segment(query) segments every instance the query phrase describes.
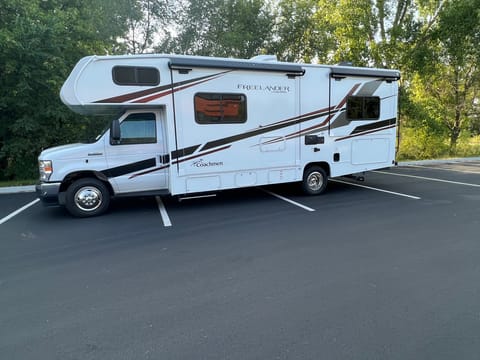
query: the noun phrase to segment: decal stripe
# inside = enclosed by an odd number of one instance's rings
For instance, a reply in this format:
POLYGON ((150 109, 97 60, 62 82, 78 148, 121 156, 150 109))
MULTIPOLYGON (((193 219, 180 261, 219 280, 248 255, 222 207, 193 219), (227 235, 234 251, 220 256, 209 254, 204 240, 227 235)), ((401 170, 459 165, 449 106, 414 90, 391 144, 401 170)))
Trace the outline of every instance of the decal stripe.
POLYGON ((356 127, 352 132, 351 134, 354 134, 378 128, 383 127, 390 125, 396 124, 396 118, 393 118, 389 119, 364 125, 356 127))
MULTIPOLYGON (((176 92, 179 91, 195 86, 200 84, 217 78, 223 76, 223 73, 216 76, 211 77, 210 75, 208 79, 207 79, 187 85, 171 89, 165 92, 158 94, 153 95, 146 98, 140 99, 132 102, 135 103, 146 103, 151 101, 176 92)), ((180 82, 173 86, 177 86, 181 84, 180 82)))
MULTIPOLYGON (((340 116, 335 119, 335 122, 340 119, 342 114, 341 109, 346 102, 349 96, 350 96, 357 90, 361 83, 356 83, 352 88, 345 96, 339 104, 317 111, 303 115, 304 116, 311 114, 319 114, 318 117, 322 117, 326 115, 329 115, 327 119, 320 123, 293 133, 287 135, 278 139, 271 140, 261 144, 263 145, 276 142, 283 141, 284 137, 287 141, 288 140, 305 135, 324 130, 327 130, 327 128, 323 129, 321 128, 327 124, 329 124, 330 127, 335 124, 329 123, 334 116, 336 114, 340 112, 340 116), (319 112, 324 112, 329 111, 320 115, 319 112)), ((308 121, 316 118, 314 117, 304 119, 304 121, 308 121)), ((346 125, 345 123, 341 125, 346 125)))
MULTIPOLYGON (((214 150, 200 154, 187 158, 173 162, 173 164, 177 164, 186 161, 206 155, 220 151, 230 148, 230 144, 229 146, 225 146, 225 147, 214 150)), ((129 179, 133 179, 133 178, 147 174, 161 170, 165 169, 170 167, 170 163, 162 166, 135 174, 129 177, 129 179)))
MULTIPOLYGON (((318 118, 322 117, 331 113, 327 107, 327 109, 323 109, 295 117, 291 118, 263 127, 253 130, 247 132, 242 134, 232 136, 221 139, 216 140, 209 142, 203 146, 201 150, 205 150, 226 144, 242 140, 251 137, 287 127, 295 125, 318 118), (328 110, 324 114, 319 112, 328 110), (310 114, 314 114, 310 116, 306 116, 310 114)), ((321 123, 324 124, 325 122, 321 123)))
MULTIPOLYGON (((126 94, 101 100, 95 101, 95 103, 121 103, 144 97, 161 91, 170 90, 168 93, 171 93, 171 90, 173 88, 193 83, 204 80, 205 81, 211 78, 218 77, 228 72, 222 72, 220 73, 214 74, 184 81, 165 85, 149 89, 126 94)), ((160 97, 168 94, 166 93, 158 97, 160 97)))
POLYGON ((363 84, 363 85, 356 95, 357 96, 373 96, 373 95, 383 82, 383 80, 376 80, 368 82, 367 82, 363 84))
POLYGON ((231 147, 231 145, 228 145, 217 149, 206 152, 201 153, 190 157, 178 160, 177 160, 172 164, 177 164, 183 162, 196 158, 220 151, 226 150, 227 149, 231 147))
POLYGON ((157 159, 153 158, 148 159, 132 163, 100 171, 108 178, 116 177, 128 174, 134 172, 143 170, 149 168, 156 166, 156 160, 157 159))
MULTIPOLYGON (((319 124, 316 124, 312 126, 293 133, 291 133, 285 136, 280 137, 277 139, 273 139, 265 142, 261 144, 261 145, 265 145, 275 143, 281 141, 285 140, 284 139, 288 140, 307 134, 328 129, 328 127, 322 128, 324 126, 330 121, 333 116, 332 112, 331 114, 332 114, 319 124)), ((315 119, 315 117, 311 118, 309 118, 304 121, 306 121, 315 119)), ((328 114, 328 113, 324 114, 321 114, 320 118, 328 114)), ((255 146, 259 146, 259 145, 255 145, 255 146)))
POLYGON ((342 100, 337 106, 336 109, 339 109, 343 107, 343 105, 345 105, 349 96, 351 96, 358 88, 361 84, 362 83, 358 83, 353 86, 353 87, 342 100))
POLYGON ((135 178, 135 177, 143 175, 157 171, 170 167, 170 165, 169 164, 158 167, 138 173, 133 175, 128 178, 130 179, 135 178))
POLYGON ((392 125, 372 130, 360 133, 355 134, 340 138, 334 140, 336 141, 340 141, 364 135, 371 134, 376 132, 385 130, 396 127, 396 125, 392 125))
POLYGON ((171 152, 171 156, 172 160, 175 159, 177 159, 181 157, 190 155, 194 153, 200 146, 201 145, 196 145, 194 146, 193 146, 177 150, 171 152))
POLYGON ((95 101, 95 103, 121 103, 129 101, 134 99, 140 97, 146 96, 159 91, 163 91, 168 89, 171 88, 171 84, 167 85, 162 86, 149 89, 126 94, 101 100, 95 101))

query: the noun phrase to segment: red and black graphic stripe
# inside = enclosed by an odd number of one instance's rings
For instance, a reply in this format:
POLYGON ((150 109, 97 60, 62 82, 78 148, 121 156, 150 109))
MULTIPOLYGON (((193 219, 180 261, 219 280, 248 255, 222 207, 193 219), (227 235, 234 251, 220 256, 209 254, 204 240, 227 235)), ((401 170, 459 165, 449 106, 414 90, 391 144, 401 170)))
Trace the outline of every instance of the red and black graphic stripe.
POLYGON ((145 90, 135 92, 113 97, 95 101, 95 103, 122 103, 131 101, 135 103, 145 103, 150 101, 173 93, 180 90, 214 79, 223 75, 230 71, 223 72, 201 77, 166 85, 156 87, 145 90), (146 96, 150 96, 146 98, 146 96))
MULTIPOLYGON (((210 151, 201 153, 190 157, 179 160, 178 159, 172 162, 173 165, 203 156, 208 155, 212 153, 222 151, 227 149, 231 147, 231 145, 229 145, 224 147, 210 151)), ((161 166, 134 174, 128 178, 130 179, 143 175, 151 173, 171 167, 170 166, 170 164, 165 164, 161 166)))
POLYGON ((228 145, 217 149, 205 152, 200 153, 189 157, 187 158, 180 159, 173 162, 174 165, 186 161, 213 153, 225 150, 231 147, 231 145, 228 145))
MULTIPOLYGON (((319 110, 295 117, 287 119, 282 121, 240 134, 216 140, 209 142, 204 145, 201 150, 207 150, 219 146, 231 143, 266 133, 280 129, 296 125, 305 122, 319 118, 331 114, 330 108, 325 108, 319 110)), ((323 124, 327 122, 323 122, 323 124)))
POLYGON ((130 179, 143 175, 158 171, 164 169, 169 168, 170 166, 170 164, 166 164, 159 167, 156 167, 152 169, 131 175, 129 178, 130 179))

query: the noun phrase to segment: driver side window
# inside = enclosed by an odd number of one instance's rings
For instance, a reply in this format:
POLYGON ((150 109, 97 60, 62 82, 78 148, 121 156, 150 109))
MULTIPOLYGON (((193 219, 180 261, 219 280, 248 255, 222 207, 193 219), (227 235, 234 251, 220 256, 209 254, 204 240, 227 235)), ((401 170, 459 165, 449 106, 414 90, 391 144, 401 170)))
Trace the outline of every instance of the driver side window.
POLYGON ((119 144, 143 144, 156 143, 157 139, 156 134, 156 121, 154 113, 135 113, 137 114, 132 114, 122 121, 120 125, 121 137, 119 144))

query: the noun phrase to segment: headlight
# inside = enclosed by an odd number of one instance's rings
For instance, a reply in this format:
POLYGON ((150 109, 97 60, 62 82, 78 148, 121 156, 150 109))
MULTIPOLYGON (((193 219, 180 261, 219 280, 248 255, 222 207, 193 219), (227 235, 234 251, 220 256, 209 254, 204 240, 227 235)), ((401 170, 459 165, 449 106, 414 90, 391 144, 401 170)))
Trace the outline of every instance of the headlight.
POLYGON ((49 179, 53 171, 52 162, 53 161, 47 160, 40 160, 39 163, 40 181, 42 181, 47 182, 49 179))

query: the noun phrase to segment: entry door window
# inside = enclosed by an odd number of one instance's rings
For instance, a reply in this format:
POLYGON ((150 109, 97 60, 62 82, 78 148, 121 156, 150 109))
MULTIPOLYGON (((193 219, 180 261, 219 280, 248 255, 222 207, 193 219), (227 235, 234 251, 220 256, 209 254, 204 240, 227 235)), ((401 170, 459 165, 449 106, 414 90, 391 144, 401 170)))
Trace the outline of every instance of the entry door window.
POLYGON ((375 120, 379 119, 380 115, 380 97, 362 96, 349 96, 347 100, 347 119, 352 120, 375 120))
POLYGON ((142 144, 155 143, 157 142, 156 129, 156 121, 154 113, 138 113, 134 114, 130 114, 127 118, 123 120, 120 126, 121 132, 121 137, 120 144, 142 144))

